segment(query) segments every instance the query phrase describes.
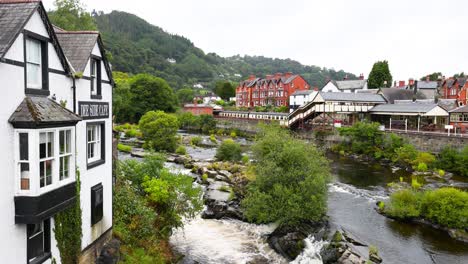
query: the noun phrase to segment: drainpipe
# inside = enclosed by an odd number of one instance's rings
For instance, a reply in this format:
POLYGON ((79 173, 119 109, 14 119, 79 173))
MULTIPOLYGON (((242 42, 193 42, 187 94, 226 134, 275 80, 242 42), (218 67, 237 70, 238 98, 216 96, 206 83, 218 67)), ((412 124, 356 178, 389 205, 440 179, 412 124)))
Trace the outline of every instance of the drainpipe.
POLYGON ((73 112, 77 114, 76 111, 76 85, 75 78, 72 74, 72 81, 73 97, 73 112))

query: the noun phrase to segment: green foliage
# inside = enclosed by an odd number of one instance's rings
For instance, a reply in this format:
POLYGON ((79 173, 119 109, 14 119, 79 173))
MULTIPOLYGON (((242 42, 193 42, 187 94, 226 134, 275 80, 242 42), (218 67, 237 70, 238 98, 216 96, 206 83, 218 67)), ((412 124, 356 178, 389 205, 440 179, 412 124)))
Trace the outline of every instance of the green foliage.
POLYGON ((385 61, 378 61, 374 64, 372 69, 369 75, 368 82, 368 87, 370 88, 374 88, 391 87, 393 79, 389 69, 388 61, 384 60, 385 61))
POLYGON ((185 147, 181 145, 182 146, 177 147, 176 151, 175 152, 176 154, 181 155, 186 155, 187 153, 187 151, 185 147))
POLYGON ((418 154, 418 153, 414 146, 410 144, 404 144, 403 146, 395 150, 395 154, 396 154, 393 160, 395 162, 399 162, 409 164, 413 163, 413 162, 416 158, 418 154))
POLYGON ((201 115, 199 116, 200 120, 200 128, 203 133, 208 133, 215 130, 216 128, 216 121, 215 121, 213 116, 211 115, 201 115))
POLYGON ((462 176, 468 177, 468 145, 462 151, 458 151, 451 147, 447 147, 442 150, 435 165, 438 168, 440 168, 446 171, 449 171, 462 176))
POLYGON ((149 111, 140 119, 139 126, 145 140, 146 140, 145 145, 147 147, 159 151, 164 151, 173 152, 177 145, 177 140, 176 136, 179 126, 177 118, 173 115, 167 114, 161 111, 149 111))
POLYGON ((115 83, 116 87, 112 90, 113 94, 113 114, 116 119, 115 121, 119 123, 126 122, 136 122, 139 120, 135 120, 135 112, 132 106, 133 98, 133 93, 130 87, 130 77, 125 73, 113 71, 113 76, 115 83))
POLYGON ((220 186, 218 190, 222 192, 231 192, 231 188, 227 186, 220 186))
POLYGON ((262 127, 262 131, 258 133, 256 141, 252 148, 257 162, 254 167, 254 180, 249 184, 246 196, 242 203, 247 219, 259 223, 276 222, 282 225, 294 225, 304 221, 319 221, 326 215, 327 185, 329 177, 329 167, 326 158, 315 146, 293 138, 287 131, 270 125, 262 127))
POLYGON ((438 172, 439 176, 444 177, 445 175, 445 171, 441 169, 439 169, 438 172))
POLYGON ((421 213, 424 217, 432 222, 445 226, 453 228, 465 229, 468 228, 468 193, 463 191, 452 188, 442 188, 434 191, 429 191, 425 193, 422 199, 422 204, 421 213))
POLYGON ((117 147, 118 150, 122 152, 130 153, 132 151, 132 147, 130 146, 119 143, 117 147))
MULTIPOLYGON (((418 190, 423 186, 418 182, 418 181, 416 177, 413 177, 412 180, 411 185, 413 189, 418 190)), ((419 165, 418 168, 419 170, 419 165)), ((427 170, 427 167, 426 168, 427 170)))
POLYGON ((217 140, 214 134, 211 134, 210 137, 210 141, 213 143, 217 143, 217 140))
POLYGON ((236 138, 237 136, 236 132, 234 131, 233 130, 230 134, 231 139, 232 138, 236 138))
POLYGON ((250 160, 249 156, 245 155, 242 155, 241 161, 243 164, 247 164, 251 161, 250 160))
POLYGON ((410 190, 405 189, 397 192, 393 193, 390 198, 390 202, 385 211, 387 214, 393 217, 403 219, 409 219, 416 218, 420 216, 421 201, 421 194, 410 190))
POLYGON ((417 156, 413 161, 413 164, 418 164, 419 167, 419 164, 423 163, 427 165, 426 167, 429 167, 435 162, 436 158, 435 156, 430 153, 426 152, 419 152, 417 156))
POLYGON ((208 176, 205 172, 202 176, 202 180, 203 182, 207 182, 208 178, 208 176))
POLYGON ((383 201, 379 201, 378 203, 378 207, 380 211, 383 211, 385 208, 385 203, 383 201))
POLYGON ((417 171, 420 172, 426 172, 428 169, 428 165, 427 167, 426 163, 418 163, 417 167, 416 168, 417 171))
POLYGON ((125 137, 129 138, 133 138, 137 136, 138 132, 136 129, 130 129, 125 132, 125 137))
POLYGON ((242 157, 242 153, 241 146, 237 143, 231 139, 225 139, 221 144, 217 150, 216 154, 215 156, 217 160, 224 161, 240 161, 242 157))
POLYGON ((356 122, 352 127, 347 127, 339 128, 340 135, 348 137, 350 140, 350 148, 354 153, 367 154, 373 153, 377 147, 381 146, 383 139, 383 132, 379 130, 380 124, 376 122, 372 123, 368 122, 356 122))
POLYGON ((160 78, 152 76, 148 74, 139 74, 131 78, 130 83, 130 88, 133 94, 132 97, 132 107, 134 108, 135 118, 137 121, 141 116, 149 111, 158 110, 169 112, 174 112, 177 104, 177 99, 171 87, 167 83, 166 81, 160 78))
POLYGON ((72 206, 65 210, 56 214, 54 217, 55 224, 54 231, 55 237, 60 254, 61 262, 65 264, 73 264, 77 263, 81 254, 82 223, 82 213, 80 205, 80 190, 81 186, 79 169, 76 169, 76 199, 72 206))
POLYGON ((183 104, 186 103, 192 103, 195 96, 195 92, 193 89, 189 88, 184 88, 177 91, 176 90, 176 95, 178 99, 179 102, 183 104))
POLYGON ((419 217, 424 218, 436 224, 451 228, 465 229, 468 228, 468 193, 463 191, 452 188, 442 188, 435 190, 430 190, 422 192, 407 190, 403 190, 392 194, 389 207, 386 208, 385 212, 394 217, 402 219, 409 219, 419 217))
POLYGON ((84 5, 78 0, 55 0, 54 4, 55 10, 48 12, 49 18, 53 24, 63 29, 71 31, 84 30, 96 30, 97 28, 94 20, 90 13, 86 12, 84 5))
POLYGON ((223 99, 227 101, 230 97, 234 97, 235 95, 235 93, 236 85, 228 81, 217 81, 213 90, 215 93, 217 95, 223 99))
POLYGON ((420 78, 421 81, 426 81, 427 76, 429 76, 429 80, 432 81, 436 81, 440 78, 438 77, 442 77, 444 75, 440 72, 434 72, 431 74, 429 74, 420 78))
POLYGON ((369 248, 369 256, 374 255, 378 255, 378 248, 376 246, 370 245, 369 248))
POLYGON ((199 136, 193 136, 195 137, 191 137, 190 142, 191 145, 196 146, 200 146, 202 142, 202 138, 199 136))
POLYGON ((335 232, 332 238, 332 242, 337 243, 341 242, 343 241, 343 237, 341 233, 342 232, 336 231, 335 232))

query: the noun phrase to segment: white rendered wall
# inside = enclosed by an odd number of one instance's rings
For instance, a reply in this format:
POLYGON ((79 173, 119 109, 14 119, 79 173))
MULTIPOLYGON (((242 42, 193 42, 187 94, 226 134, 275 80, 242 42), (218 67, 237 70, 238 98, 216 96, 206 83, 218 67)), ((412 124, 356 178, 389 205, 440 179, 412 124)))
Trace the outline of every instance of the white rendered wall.
POLYGON ((328 82, 322 89, 322 92, 340 92, 340 91, 332 82, 328 82))

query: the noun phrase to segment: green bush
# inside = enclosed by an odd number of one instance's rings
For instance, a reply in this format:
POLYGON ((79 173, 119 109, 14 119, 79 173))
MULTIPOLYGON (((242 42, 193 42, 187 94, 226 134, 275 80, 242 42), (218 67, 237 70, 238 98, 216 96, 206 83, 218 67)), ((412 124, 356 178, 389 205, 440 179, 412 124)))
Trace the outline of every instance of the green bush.
POLYGON ((213 143, 217 143, 217 140, 214 134, 211 134, 210 137, 210 141, 213 143))
POLYGON ((130 146, 119 143, 117 147, 118 150, 122 152, 130 153, 132 151, 132 147, 130 146))
POLYGON ((245 155, 243 155, 241 160, 243 164, 247 164, 251 161, 250 160, 249 156, 245 155))
POLYGON ((327 207, 327 184, 329 177, 329 166, 324 154, 313 145, 292 137, 287 130, 271 125, 262 127, 252 148, 256 162, 254 169, 254 177, 248 177, 254 179, 248 186, 247 193, 242 203, 247 219, 258 223, 276 222, 280 225, 294 225, 306 221, 319 221, 325 216, 327 207))
POLYGON ((420 216, 420 207, 421 209, 420 200, 420 194, 406 189, 393 193, 390 197, 390 202, 386 208, 385 212, 389 215, 401 219, 409 219, 416 218, 420 216))
POLYGON ((180 146, 176 149, 175 153, 179 155, 186 155, 187 153, 186 148, 184 146, 180 146))
POLYGON ((221 144, 219 148, 218 148, 215 156, 217 160, 224 161, 240 161, 242 157, 242 153, 241 146, 237 143, 231 139, 225 139, 221 144))
POLYGON ((413 145, 409 144, 405 144, 401 147, 396 149, 395 151, 395 155, 393 159, 394 162, 406 163, 407 164, 412 164, 413 162, 416 158, 418 154, 418 152, 413 145))
POLYGON ((418 190, 423 186, 418 182, 418 181, 416 177, 413 177, 412 180, 411 185, 413 189, 418 190))
POLYGON ((208 175, 205 173, 204 173, 201 178, 203 182, 207 182, 208 178, 208 175))
POLYGON ((133 138, 137 136, 138 132, 136 129, 130 129, 125 132, 125 137, 129 138, 133 138))
POLYGON ((383 132, 379 130, 380 124, 376 122, 372 123, 368 122, 356 122, 352 127, 348 127, 338 128, 340 135, 348 137, 350 140, 350 148, 352 152, 362 154, 367 154, 374 153, 374 151, 382 145, 383 141, 383 132))
POLYGON ((384 211, 385 207, 385 203, 383 201, 379 201, 378 203, 378 207, 380 211, 384 211))
POLYGON ((234 131, 233 130, 230 134, 231 139, 232 138, 236 138, 237 136, 236 132, 234 131))
POLYGON ((378 253, 378 248, 376 246, 370 245, 369 248, 369 257, 372 255, 376 255, 377 257, 378 253))
POLYGON ((190 140, 190 144, 194 146, 200 146, 202 142, 202 138, 199 136, 194 136, 196 137, 192 137, 190 140))
POLYGON ((444 177, 445 175, 445 171, 441 169, 439 169, 438 172, 439 176, 444 177))
POLYGON ((426 152, 419 152, 416 158, 414 159, 413 164, 419 165, 419 164, 423 163, 427 165, 429 167, 434 163, 436 159, 435 156, 430 153, 426 152))
POLYGON ((468 145, 462 151, 458 151, 451 147, 447 147, 443 149, 439 155, 438 160, 436 163, 436 166, 446 171, 449 171, 462 176, 468 176, 468 145))
POLYGON ((422 198, 421 215, 430 221, 447 227, 454 228, 464 229, 468 228, 468 193, 463 191, 452 188, 442 188, 437 190, 425 192, 422 198))
POLYGON ((427 167, 426 163, 418 163, 417 167, 416 168, 417 171, 420 172, 426 172, 428 169, 428 165, 427 167))
POLYGON ((176 136, 179 126, 177 118, 173 115, 165 113, 161 111, 149 111, 140 119, 139 126, 145 140, 145 147, 159 151, 166 151, 171 152, 175 151, 177 144, 177 138, 176 136))

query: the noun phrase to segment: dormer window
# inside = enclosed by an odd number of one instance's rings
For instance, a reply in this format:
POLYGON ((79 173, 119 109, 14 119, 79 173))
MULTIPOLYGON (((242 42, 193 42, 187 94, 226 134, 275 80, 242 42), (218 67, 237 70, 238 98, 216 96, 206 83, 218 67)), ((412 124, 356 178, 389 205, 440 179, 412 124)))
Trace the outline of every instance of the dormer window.
POLYGON ((49 95, 48 86, 48 39, 44 37, 31 32, 25 31, 24 34, 25 41, 24 45, 25 70, 25 86, 26 94, 49 95))
POLYGON ((102 98, 101 93, 101 62, 98 58, 94 57, 91 60, 90 76, 91 78, 91 98, 94 99, 100 99, 102 98))

